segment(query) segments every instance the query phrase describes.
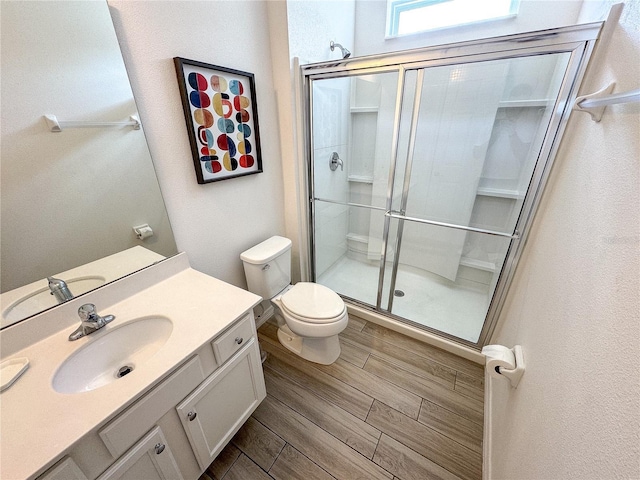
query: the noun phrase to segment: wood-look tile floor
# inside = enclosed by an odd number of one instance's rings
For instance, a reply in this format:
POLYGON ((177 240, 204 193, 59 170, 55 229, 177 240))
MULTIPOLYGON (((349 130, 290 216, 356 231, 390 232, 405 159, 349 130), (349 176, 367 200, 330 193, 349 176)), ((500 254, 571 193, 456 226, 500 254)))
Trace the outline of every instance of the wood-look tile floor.
POLYGON ((325 366, 308 362, 290 353, 277 340, 277 327, 268 322, 259 329, 260 345, 269 355, 263 366, 268 396, 199 480, 246 480, 279 479, 323 480, 390 479, 400 480, 451 479, 480 479, 482 463, 483 369, 478 365, 375 324, 351 316, 348 327, 341 335, 341 356, 333 365, 325 366))

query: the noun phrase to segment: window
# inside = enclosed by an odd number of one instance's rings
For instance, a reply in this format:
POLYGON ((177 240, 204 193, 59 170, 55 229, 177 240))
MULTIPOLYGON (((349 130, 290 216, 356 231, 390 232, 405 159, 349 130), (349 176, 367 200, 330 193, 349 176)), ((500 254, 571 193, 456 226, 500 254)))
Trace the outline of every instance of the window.
POLYGON ((387 18, 387 36, 396 36, 463 25, 504 18, 517 15, 520 0, 387 0, 388 7, 387 18))

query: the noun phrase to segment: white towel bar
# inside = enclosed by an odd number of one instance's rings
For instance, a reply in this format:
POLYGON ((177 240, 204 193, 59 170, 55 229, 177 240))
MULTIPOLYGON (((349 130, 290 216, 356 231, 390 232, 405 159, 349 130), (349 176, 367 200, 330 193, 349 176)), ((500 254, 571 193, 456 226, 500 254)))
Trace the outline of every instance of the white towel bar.
POLYGON ((597 122, 601 120, 604 110, 608 105, 624 103, 631 103, 640 102, 640 89, 633 90, 614 94, 611 93, 615 86, 615 82, 611 82, 609 85, 594 93, 587 95, 577 97, 574 106, 574 110, 583 111, 590 114, 593 120, 597 122))
POLYGON ((102 122, 80 121, 59 121, 55 115, 44 115, 47 125, 51 132, 60 132, 66 128, 91 128, 112 127, 129 126, 138 131, 141 127, 141 123, 137 116, 133 115, 128 118, 131 119, 127 122, 102 122))

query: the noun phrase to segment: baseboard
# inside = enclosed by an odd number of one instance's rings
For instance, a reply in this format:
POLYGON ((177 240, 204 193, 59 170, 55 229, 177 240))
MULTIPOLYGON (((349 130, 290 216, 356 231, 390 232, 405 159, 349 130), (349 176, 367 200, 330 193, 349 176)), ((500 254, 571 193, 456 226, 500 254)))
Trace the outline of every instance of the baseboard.
POLYGON ((481 365, 485 365, 485 356, 480 352, 471 348, 463 346, 425 331, 386 317, 354 304, 347 303, 349 313, 368 321, 385 327, 446 351, 453 354, 477 363, 481 365))
POLYGON ((496 469, 500 470, 501 456, 505 446, 502 443, 504 432, 509 430, 509 420, 506 415, 509 410, 508 406, 510 401, 513 390, 509 381, 505 378, 496 378, 492 376, 485 370, 485 394, 484 411, 483 434, 483 480, 489 480, 494 477, 496 469))
POLYGON ((492 412, 492 401, 493 403, 492 386, 493 380, 485 369, 484 396, 484 408, 483 431, 483 445, 482 479, 487 480, 491 479, 492 463, 492 412))

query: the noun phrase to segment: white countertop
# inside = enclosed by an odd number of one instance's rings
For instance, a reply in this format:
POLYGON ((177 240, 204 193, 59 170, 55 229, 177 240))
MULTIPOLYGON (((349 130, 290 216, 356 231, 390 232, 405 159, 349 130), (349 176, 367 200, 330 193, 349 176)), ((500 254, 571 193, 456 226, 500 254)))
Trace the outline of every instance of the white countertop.
MULTIPOLYGON (((69 287, 74 296, 78 296, 99 285, 103 285, 167 258, 141 246, 136 246, 126 250, 77 267, 63 272, 59 272, 52 275, 69 283, 69 287), (87 286, 86 289, 78 287, 79 283, 73 283, 84 279, 93 280, 95 285, 87 286)), ((2 312, 0 319, 0 327, 4 328, 32 315, 51 307, 56 306, 57 301, 49 292, 48 282, 45 278, 35 282, 0 294, 0 308, 2 312)))
MULTIPOLYGON (((73 342, 68 340, 68 335, 77 327, 76 323, 6 357, 28 357, 31 367, 8 389, 0 394, 1 415, 0 478, 8 480, 27 478, 41 473, 87 433, 106 422, 148 390, 206 343, 211 340, 261 300, 258 296, 191 269, 186 268, 124 300, 108 305, 96 303, 99 315, 113 314, 117 318, 101 330, 73 342), (76 350, 125 322, 149 315, 167 316, 173 323, 173 330, 165 345, 153 356, 129 375, 95 390, 73 394, 60 394, 53 389, 52 380, 57 368, 76 350)), ((55 309, 40 315, 50 315, 52 323, 60 313, 55 309)), ((92 302, 91 294, 82 297, 82 303, 92 302)), ((134 276, 121 281, 136 281, 134 276)), ((104 299, 106 285, 101 294, 104 299)), ((20 328, 20 324, 10 328, 20 328)))

